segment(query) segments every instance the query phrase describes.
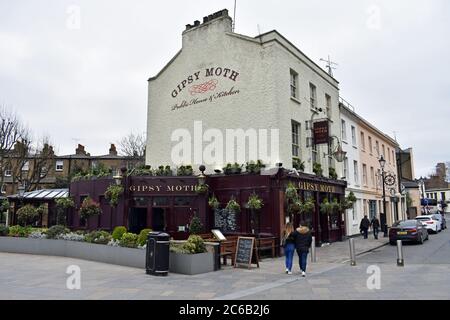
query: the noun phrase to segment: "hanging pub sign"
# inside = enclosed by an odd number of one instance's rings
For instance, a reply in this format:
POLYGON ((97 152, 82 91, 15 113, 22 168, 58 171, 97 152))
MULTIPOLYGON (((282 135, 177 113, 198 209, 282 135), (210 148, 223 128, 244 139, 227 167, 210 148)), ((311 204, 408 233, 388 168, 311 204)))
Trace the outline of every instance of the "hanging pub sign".
POLYGON ((329 124, 328 120, 322 120, 324 121, 320 121, 314 122, 313 127, 313 143, 317 145, 318 144, 328 144, 329 142, 329 124))

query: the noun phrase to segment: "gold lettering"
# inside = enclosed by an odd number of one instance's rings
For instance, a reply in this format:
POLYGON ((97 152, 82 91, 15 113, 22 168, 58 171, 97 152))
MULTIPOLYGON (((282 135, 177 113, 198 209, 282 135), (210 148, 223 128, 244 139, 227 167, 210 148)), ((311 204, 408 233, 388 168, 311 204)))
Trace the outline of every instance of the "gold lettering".
POLYGON ((174 190, 174 186, 167 186, 167 191, 173 192, 174 190))
POLYGON ((135 192, 136 191, 136 187, 132 185, 132 187, 131 185, 129 189, 131 192, 135 192))
POLYGON ((175 189, 177 191, 182 191, 182 186, 176 186, 175 189))

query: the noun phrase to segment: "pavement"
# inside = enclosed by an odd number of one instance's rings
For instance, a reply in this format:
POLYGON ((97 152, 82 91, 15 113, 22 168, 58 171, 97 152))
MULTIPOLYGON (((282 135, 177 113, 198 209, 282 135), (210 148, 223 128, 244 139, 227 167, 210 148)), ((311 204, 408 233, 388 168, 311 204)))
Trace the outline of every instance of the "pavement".
MULTIPOLYGON (((297 277, 287 276, 284 272, 284 257, 272 259, 263 259, 260 263, 260 268, 244 269, 224 265, 220 271, 193 276, 171 274, 165 278, 152 277, 145 274, 144 270, 62 257, 56 257, 0 253, 0 299, 222 299, 237 299, 295 281, 297 277), (68 276, 66 269, 71 265, 78 265, 81 270, 81 290, 67 290, 66 283, 68 276)), ((339 266, 349 258, 349 250, 348 241, 330 244, 316 249, 318 262, 308 264, 311 275, 322 273, 339 266)), ((363 239, 359 237, 355 240, 357 253, 363 253, 386 244, 386 240, 363 239)))
POLYGON ((348 241, 339 242, 317 248, 317 263, 308 263, 307 278, 302 278, 297 270, 293 275, 284 274, 284 258, 265 259, 260 262, 260 269, 255 266, 251 269, 226 267, 219 271, 193 276, 174 274, 162 278, 146 275, 144 270, 62 257, 55 257, 0 253, 0 299, 89 299, 119 299, 158 300, 175 299, 179 300, 238 299, 296 299, 300 300, 321 299, 450 299, 450 231, 446 230, 437 235, 430 235, 430 240, 421 246, 413 245, 404 247, 406 265, 402 267, 396 266, 396 247, 388 245, 387 238, 370 239, 355 238, 357 266, 350 266, 348 241), (79 266, 81 271, 81 290, 69 290, 66 285, 69 275, 65 272, 70 265, 79 266))

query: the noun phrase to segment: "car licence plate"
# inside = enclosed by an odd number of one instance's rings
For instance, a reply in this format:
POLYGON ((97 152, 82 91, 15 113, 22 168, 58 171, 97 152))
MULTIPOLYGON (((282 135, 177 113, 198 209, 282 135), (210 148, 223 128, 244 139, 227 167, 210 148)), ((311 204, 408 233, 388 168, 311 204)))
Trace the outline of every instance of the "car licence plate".
POLYGON ((403 231, 399 232, 397 232, 397 235, 407 235, 407 232, 403 231))

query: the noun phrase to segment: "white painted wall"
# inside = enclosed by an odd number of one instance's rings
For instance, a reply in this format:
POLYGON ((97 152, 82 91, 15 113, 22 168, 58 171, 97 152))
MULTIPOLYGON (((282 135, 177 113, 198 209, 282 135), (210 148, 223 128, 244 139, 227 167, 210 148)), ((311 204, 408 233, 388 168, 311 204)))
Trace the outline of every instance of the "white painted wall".
MULTIPOLYGON (((286 168, 292 167, 292 153, 291 118, 301 124, 301 156, 306 165, 306 172, 312 172, 311 148, 306 149, 306 137, 311 134, 305 130, 305 120, 311 120, 312 113, 309 106, 309 83, 312 82, 317 88, 318 107, 325 109, 325 92, 332 97, 332 114, 331 133, 339 136, 340 131, 338 101, 338 83, 277 33, 271 32, 257 39, 231 33, 231 17, 222 17, 184 32, 182 41, 183 47, 179 54, 154 78, 149 81, 148 94, 148 139, 146 163, 154 167, 167 164, 175 167, 171 159, 172 147, 177 143, 171 141, 172 131, 181 128, 185 128, 194 133, 194 121, 203 121, 203 132, 209 128, 226 129, 279 129, 280 148, 278 157, 272 160, 272 166, 281 161, 286 168), (172 110, 175 104, 180 105, 183 100, 190 101, 194 98, 209 98, 212 94, 222 91, 228 91, 232 87, 240 93, 212 101, 172 110), (213 67, 229 68, 240 73, 235 81, 222 77, 205 78, 205 69, 213 67), (299 73, 299 82, 300 104, 290 99, 290 68, 299 73), (190 86, 207 82, 213 79, 219 81, 215 90, 193 96, 189 91, 190 86), (199 80, 192 83, 174 98, 171 93, 182 81, 197 71, 201 72, 199 80)), ((328 172, 328 160, 322 156, 328 147, 324 146, 319 149, 319 156, 326 175, 328 172)), ((206 164, 203 158, 191 156, 192 161, 184 164, 193 164, 195 169, 201 164, 206 164)), ((207 165, 207 173, 222 167, 225 163, 215 166, 207 165)), ((259 159, 251 157, 247 151, 244 162, 259 159)), ((338 174, 342 170, 340 164, 335 163, 338 174)), ((323 113, 313 119, 325 118, 327 114, 323 113)), ((205 147, 210 143, 204 143, 198 148, 205 147)))

